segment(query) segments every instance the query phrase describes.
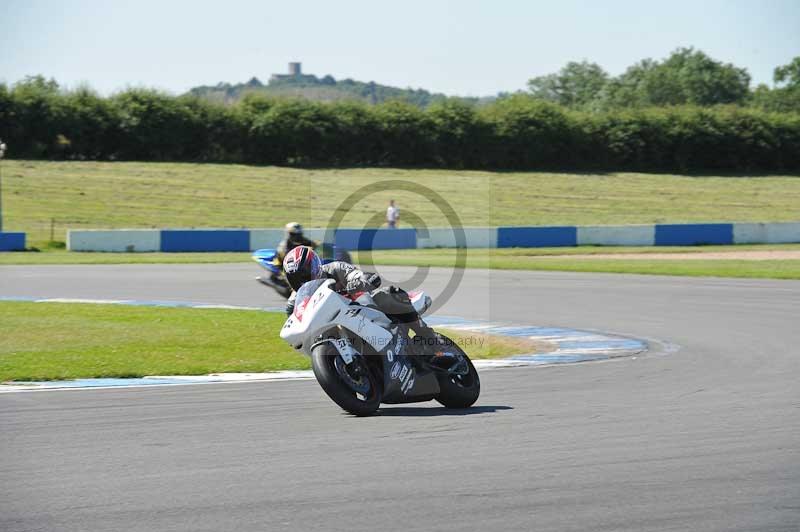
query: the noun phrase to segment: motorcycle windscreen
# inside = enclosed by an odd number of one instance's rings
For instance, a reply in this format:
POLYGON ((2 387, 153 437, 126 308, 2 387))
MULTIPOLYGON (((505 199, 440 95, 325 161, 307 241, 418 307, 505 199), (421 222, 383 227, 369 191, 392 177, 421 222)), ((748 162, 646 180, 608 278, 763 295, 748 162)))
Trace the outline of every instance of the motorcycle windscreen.
POLYGON ((304 283, 297 292, 296 301, 300 302, 307 298, 310 298, 317 290, 321 286, 326 283, 330 281, 329 279, 317 279, 304 283))

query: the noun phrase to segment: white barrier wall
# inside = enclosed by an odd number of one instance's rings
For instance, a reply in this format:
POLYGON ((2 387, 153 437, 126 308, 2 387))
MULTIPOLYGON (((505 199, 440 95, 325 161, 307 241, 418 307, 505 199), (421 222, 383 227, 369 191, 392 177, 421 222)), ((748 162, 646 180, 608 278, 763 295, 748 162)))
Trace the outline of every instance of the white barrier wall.
MULTIPOLYGON (((417 236, 417 248, 451 248, 456 247, 456 237, 452 228, 433 228, 428 230, 428 237, 424 239, 420 232, 417 236)), ((497 244, 497 228, 487 227, 465 227, 464 230, 466 241, 467 248, 495 248, 497 244)))
POLYGON ((654 245, 655 237, 655 225, 632 225, 628 226, 577 226, 577 245, 635 246, 650 246, 654 245))
MULTIPOLYGON (((266 248, 276 248, 285 235, 284 229, 250 229, 250 249, 254 250, 266 248)), ((304 230, 304 236, 312 240, 323 242, 325 235, 325 229, 315 228, 308 228, 304 230)))
POLYGON ((734 243, 739 244, 748 244, 767 243, 771 244, 786 243, 795 243, 800 242, 800 222, 792 222, 788 223, 737 223, 733 224, 734 243))
MULTIPOLYGON (((619 226, 517 227, 464 227, 467 248, 516 247, 594 245, 617 246, 689 245, 695 242, 723 244, 757 244, 800 243, 800 222, 781 223, 737 223, 671 224, 619 226)), ((266 248, 275 248, 284 236, 284 229, 163 229, 99 230, 67 230, 67 248, 72 251, 138 252, 228 251, 237 252, 266 248)), ((413 247, 415 239, 417 248, 454 248, 457 244, 453 228, 431 228, 426 233, 420 232, 400 247, 413 247)), ((325 239, 325 229, 312 228, 305 231, 306 237, 321 242, 325 239)), ((351 233, 358 229, 343 229, 351 233)))
POLYGON ((284 230, 280 229, 250 229, 250 246, 251 250, 266 248, 276 248, 279 243, 283 238, 284 234, 284 230))
POLYGON ((161 229, 151 230, 67 230, 67 248, 71 251, 135 252, 148 252, 161 251, 161 229))
POLYGON ((310 239, 321 243, 324 241, 325 235, 326 230, 321 228, 309 228, 304 230, 304 236, 310 239))

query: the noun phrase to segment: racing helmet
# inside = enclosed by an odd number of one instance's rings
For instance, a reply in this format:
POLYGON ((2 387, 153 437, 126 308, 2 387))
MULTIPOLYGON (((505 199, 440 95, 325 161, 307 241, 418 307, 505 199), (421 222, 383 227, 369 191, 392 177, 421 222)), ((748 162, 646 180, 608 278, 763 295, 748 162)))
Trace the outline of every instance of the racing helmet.
POLYGON ((306 282, 319 278, 321 271, 322 262, 319 257, 310 246, 297 246, 290 251, 283 260, 283 268, 287 280, 292 289, 296 291, 306 282))
POLYGON ((302 225, 296 222, 290 222, 285 225, 285 230, 287 235, 296 236, 303 236, 303 230, 302 225))

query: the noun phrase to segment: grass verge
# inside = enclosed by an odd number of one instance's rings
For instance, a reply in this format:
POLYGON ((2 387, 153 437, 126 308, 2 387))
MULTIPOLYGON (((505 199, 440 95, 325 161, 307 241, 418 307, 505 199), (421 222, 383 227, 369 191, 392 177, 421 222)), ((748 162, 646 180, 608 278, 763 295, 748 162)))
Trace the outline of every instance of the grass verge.
MULTIPOLYGON (((369 168, 344 169, 305 169, 215 164, 4 160, 2 164, 5 229, 28 232, 29 245, 42 247, 49 241, 63 241, 66 228, 216 227, 279 227, 293 219, 310 226, 326 226, 342 201, 356 190, 374 188, 376 181, 402 180, 426 187, 444 196, 466 226, 620 224, 706 221, 800 221, 800 180, 795 176, 693 176, 662 174, 620 173, 485 172, 445 170, 369 168)), ((450 225, 438 208, 411 190, 388 190, 371 194, 351 207, 342 225, 358 227, 382 222, 384 209, 390 197, 397 200, 402 212, 419 216, 430 227, 450 225)))
MULTIPOLYGON (((625 259, 625 253, 663 253, 692 252, 701 253, 731 250, 799 250, 798 244, 777 246, 710 246, 686 248, 593 248, 587 251, 582 248, 488 249, 470 249, 467 255, 467 267, 493 269, 625 273, 663 275, 790 279, 800 279, 800 260, 795 259, 755 261, 751 260, 719 259, 703 260, 625 259), (616 253, 620 258, 593 259, 585 255, 616 253), (568 257, 552 257, 552 255, 575 255, 568 257)), ((369 259, 373 264, 382 265, 455 267, 457 249, 433 249, 429 250, 401 250, 372 252, 369 259)), ((358 258, 362 265, 367 261, 367 255, 361 254, 358 258)))
MULTIPOLYGON (((50 380, 101 377, 140 377, 150 375, 197 375, 221 372, 260 372, 310 368, 309 360, 283 342, 278 335, 285 317, 279 313, 210 309, 159 308, 109 305, 51 303, 0 302, 0 381, 50 380)), ((517 339, 450 331, 443 331, 462 345, 472 358, 500 357, 535 352, 544 345, 517 339)))
POLYGON ((92 252, 73 252, 61 250, 55 251, 31 252, 0 252, 0 265, 57 265, 80 264, 150 264, 219 263, 236 263, 251 262, 251 253, 162 253, 158 252, 150 253, 114 253, 92 252))
MULTIPOLYGON (((166 264, 197 263, 251 263, 251 253, 125 253, 73 252, 62 250, 49 250, 41 252, 0 252, 0 265, 116 264, 166 264)), ((525 261, 529 257, 564 255, 595 255, 602 254, 701 253, 745 251, 800 251, 800 244, 782 244, 778 245, 686 246, 642 247, 613 247, 591 246, 542 248, 474 249, 469 250, 469 266, 487 268, 491 267, 488 256, 518 258, 525 261)), ((451 249, 426 249, 416 250, 377 251, 372 253, 376 264, 450 266, 455 263, 455 252, 451 249)), ((354 252, 354 258, 367 259, 369 254, 354 252)))

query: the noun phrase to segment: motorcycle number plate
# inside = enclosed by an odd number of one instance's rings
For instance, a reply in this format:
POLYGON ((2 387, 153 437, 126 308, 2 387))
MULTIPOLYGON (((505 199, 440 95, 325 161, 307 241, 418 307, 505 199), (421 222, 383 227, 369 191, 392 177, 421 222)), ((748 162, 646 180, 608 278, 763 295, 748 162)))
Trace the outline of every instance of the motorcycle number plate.
POLYGON ((333 340, 334 344, 345 363, 348 364, 352 363, 354 357, 356 353, 356 351, 353 347, 350 339, 341 338, 333 340))

